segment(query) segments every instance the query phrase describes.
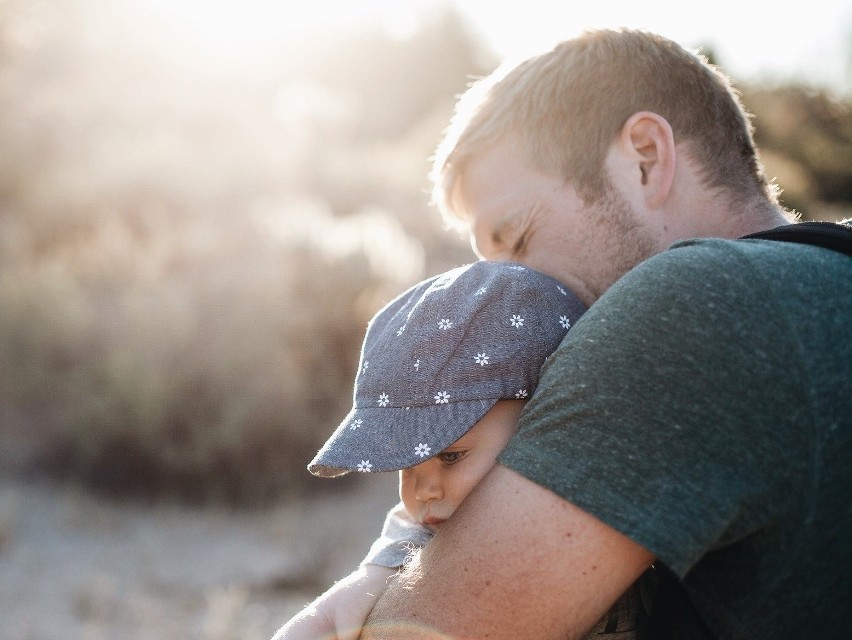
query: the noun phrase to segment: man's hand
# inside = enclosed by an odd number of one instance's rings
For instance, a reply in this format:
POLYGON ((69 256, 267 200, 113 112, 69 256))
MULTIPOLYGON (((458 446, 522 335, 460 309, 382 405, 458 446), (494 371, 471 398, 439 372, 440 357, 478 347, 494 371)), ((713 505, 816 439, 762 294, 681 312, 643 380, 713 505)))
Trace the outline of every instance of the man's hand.
POLYGON ((552 493, 498 464, 471 494, 421 553, 419 563, 392 581, 376 605, 361 636, 362 640, 381 640, 466 638, 559 640, 582 637, 653 561, 652 554, 626 537, 552 493))

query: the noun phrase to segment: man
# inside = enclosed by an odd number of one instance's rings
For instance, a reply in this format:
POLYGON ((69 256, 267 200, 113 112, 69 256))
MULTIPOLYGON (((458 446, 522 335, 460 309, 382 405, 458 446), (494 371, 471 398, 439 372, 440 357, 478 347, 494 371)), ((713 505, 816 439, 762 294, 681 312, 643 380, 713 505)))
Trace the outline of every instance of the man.
POLYGON ((764 240, 726 241, 790 222, 760 166, 748 117, 725 76, 701 58, 658 36, 636 31, 591 31, 475 85, 464 96, 435 160, 435 196, 445 215, 468 228, 475 252, 484 259, 522 261, 561 280, 591 306, 544 369, 541 384, 522 415, 520 428, 495 467, 421 553, 418 564, 384 591, 361 638, 574 638, 582 636, 639 576, 650 570, 660 581, 646 632, 656 637, 717 638, 842 637, 848 635, 845 611, 851 593, 852 465, 848 464, 852 432, 852 260, 829 249, 764 240))

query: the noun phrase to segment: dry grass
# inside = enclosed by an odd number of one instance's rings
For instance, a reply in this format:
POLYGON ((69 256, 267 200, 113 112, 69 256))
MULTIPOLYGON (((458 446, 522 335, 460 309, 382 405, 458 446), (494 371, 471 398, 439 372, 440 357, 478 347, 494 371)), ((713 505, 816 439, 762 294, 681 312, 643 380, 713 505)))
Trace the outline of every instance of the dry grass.
POLYGON ((306 503, 287 502, 251 512, 217 508, 131 505, 100 499, 72 487, 49 483, 4 482, 0 495, 1 504, 20 504, 0 555, 0 640, 159 640, 166 637, 193 640, 267 640, 295 611, 356 565, 380 529, 383 513, 395 500, 392 474, 366 479, 352 491, 306 503))

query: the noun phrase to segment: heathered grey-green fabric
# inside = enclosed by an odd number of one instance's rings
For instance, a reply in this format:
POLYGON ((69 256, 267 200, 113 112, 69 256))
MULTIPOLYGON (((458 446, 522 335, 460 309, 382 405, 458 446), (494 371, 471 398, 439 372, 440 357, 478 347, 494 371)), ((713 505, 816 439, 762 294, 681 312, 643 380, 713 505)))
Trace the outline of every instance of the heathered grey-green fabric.
MULTIPOLYGON (((832 250, 768 241, 699 240, 684 242, 642 264, 617 283, 581 318, 544 369, 539 387, 521 418, 520 431, 500 457, 502 463, 575 504, 651 550, 681 581, 701 618, 716 638, 849 638, 848 604, 852 595, 852 259, 832 250)), ((702 637, 696 625, 677 637, 702 637)))

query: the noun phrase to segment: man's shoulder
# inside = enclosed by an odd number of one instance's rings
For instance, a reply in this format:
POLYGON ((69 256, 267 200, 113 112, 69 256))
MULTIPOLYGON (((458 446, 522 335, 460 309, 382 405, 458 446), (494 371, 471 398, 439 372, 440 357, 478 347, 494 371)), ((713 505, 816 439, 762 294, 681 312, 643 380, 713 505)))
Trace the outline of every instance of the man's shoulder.
MULTIPOLYGON (((763 239, 692 238, 676 242, 672 246, 640 263, 617 283, 634 290, 652 289, 658 291, 668 286, 689 287, 698 282, 702 288, 722 286, 729 291, 738 288, 750 290, 769 284, 785 288, 810 279, 816 274, 824 281, 848 275, 852 269, 852 261, 841 252, 809 244, 763 239)), ((612 287, 617 293, 620 288, 612 287)))
POLYGON ((807 233, 800 233, 794 238, 793 233, 761 236, 757 234, 740 238, 729 239, 723 238, 692 238, 680 240, 674 243, 666 250, 650 258, 661 261, 690 259, 699 262, 709 262, 729 260, 733 256, 742 256, 751 259, 788 259, 792 255, 804 258, 824 258, 837 261, 838 264, 847 264, 845 251, 838 250, 839 242, 833 237, 834 242, 822 242, 819 236, 810 240, 807 233))
POLYGON ((653 333, 657 345, 666 334, 675 346, 692 334, 698 343, 718 334, 721 341, 730 340, 732 332, 742 332, 746 326, 789 339, 796 338, 790 327, 799 325, 801 316, 821 318, 836 317, 838 309, 852 304, 852 262, 841 253, 821 248, 767 240, 738 240, 703 238, 682 241, 638 265, 620 279, 586 312, 565 340, 576 342, 586 340, 600 344, 602 332, 610 341, 623 332, 619 342, 620 348, 639 332, 653 333))
POLYGON ((689 296, 700 291, 726 291, 730 293, 741 285, 754 286, 756 279, 753 272, 756 264, 765 262, 759 255, 763 249, 743 246, 742 241, 711 238, 681 240, 667 249, 650 257, 636 266, 616 282, 598 301, 607 304, 611 301, 635 300, 640 295, 644 305, 656 298, 662 298, 667 305, 679 299, 683 291, 689 296))
POLYGON ((690 238, 677 241, 667 249, 645 261, 660 268, 673 264, 678 265, 693 264, 697 267, 726 265, 739 259, 748 261, 787 258, 793 253, 813 248, 807 245, 763 239, 690 238))

